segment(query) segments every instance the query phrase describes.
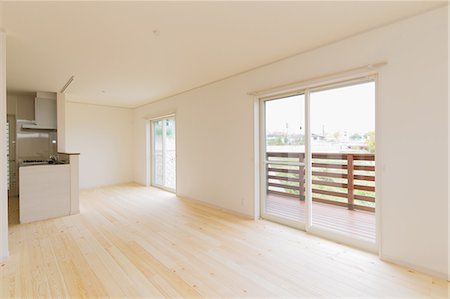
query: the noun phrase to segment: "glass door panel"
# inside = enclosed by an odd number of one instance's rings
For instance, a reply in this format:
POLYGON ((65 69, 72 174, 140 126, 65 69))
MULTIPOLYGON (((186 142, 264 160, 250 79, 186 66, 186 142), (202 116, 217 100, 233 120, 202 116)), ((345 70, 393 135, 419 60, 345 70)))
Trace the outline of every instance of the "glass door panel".
POLYGON ((168 118, 164 120, 165 129, 164 132, 165 133, 164 137, 165 143, 164 141, 165 146, 164 153, 165 151, 164 158, 164 170, 165 186, 169 188, 174 190, 176 187, 176 163, 175 165, 176 160, 175 136, 175 118, 168 118))
POLYGON ((375 229, 375 83, 371 81, 352 85, 310 92, 310 138, 312 161, 312 171, 311 184, 312 202, 311 227, 333 231, 366 241, 374 243, 376 238, 375 229))
POLYGON ((264 144, 265 148, 263 162, 265 173, 264 183, 265 187, 262 206, 262 215, 266 218, 282 222, 286 220, 290 222, 305 223, 305 179, 304 175, 305 171, 305 124, 304 120, 305 112, 305 98, 303 94, 270 100, 264 101, 264 144))
POLYGON ((164 184, 163 173, 163 123, 162 119, 157 121, 153 121, 153 151, 152 155, 153 159, 152 167, 153 171, 153 185, 161 186, 164 184))
POLYGON ((152 185, 160 187, 174 191, 176 187, 176 166, 175 121, 175 117, 166 118, 152 121, 152 185))

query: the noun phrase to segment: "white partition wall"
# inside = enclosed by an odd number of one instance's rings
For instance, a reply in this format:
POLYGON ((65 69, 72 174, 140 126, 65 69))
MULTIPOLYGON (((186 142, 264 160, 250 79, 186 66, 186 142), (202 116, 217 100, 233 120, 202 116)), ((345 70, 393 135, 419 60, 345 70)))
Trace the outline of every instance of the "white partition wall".
POLYGON ((127 183, 132 182, 132 150, 133 146, 132 129, 133 125, 132 120, 132 109, 94 105, 72 102, 66 96, 66 116, 65 128, 66 134, 66 152, 73 153, 80 153, 79 164, 80 183, 80 188, 83 189, 116 184, 127 183))
POLYGON ((0 158, 0 230, 0 260, 2 260, 8 256, 8 225, 7 182, 6 139, 6 67, 6 33, 0 31, 0 158))
MULTIPOLYGON (((447 119, 448 125, 448 154, 449 152, 448 159, 448 191, 447 189, 448 195, 448 212, 447 216, 448 228, 448 249, 447 247, 448 255, 448 279, 450 282, 450 118, 449 120, 450 112, 450 61, 447 61, 447 68, 448 74, 447 72, 448 86, 447 84, 448 90, 447 95, 448 103, 447 101, 448 109, 447 119)), ((448 43, 447 48, 448 52, 448 56, 450 59, 450 19, 449 21, 450 15, 450 4, 448 7, 447 20, 448 28, 447 35, 448 43)))
POLYGON ((57 140, 58 152, 66 152, 66 103, 65 94, 61 93, 57 93, 57 129, 58 127, 57 134, 57 140))

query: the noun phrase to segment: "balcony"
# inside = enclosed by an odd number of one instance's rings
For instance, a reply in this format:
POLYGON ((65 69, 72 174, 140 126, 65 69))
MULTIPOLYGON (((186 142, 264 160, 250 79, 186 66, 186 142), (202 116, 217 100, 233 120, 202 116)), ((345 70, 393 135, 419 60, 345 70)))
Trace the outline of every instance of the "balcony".
MULTIPOLYGON (((375 155, 358 153, 312 153, 312 225, 341 232, 372 242, 375 240, 375 155)), ((267 182, 266 213, 296 221, 305 222, 306 215, 305 196, 305 170, 304 163, 305 157, 304 153, 292 152, 267 152, 267 182)))

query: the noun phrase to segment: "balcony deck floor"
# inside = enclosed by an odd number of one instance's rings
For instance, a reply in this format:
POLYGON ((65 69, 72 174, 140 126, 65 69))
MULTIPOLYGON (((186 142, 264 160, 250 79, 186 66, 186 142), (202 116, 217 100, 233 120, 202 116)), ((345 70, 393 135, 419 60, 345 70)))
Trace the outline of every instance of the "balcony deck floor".
MULTIPOLYGON (((355 210, 349 210, 344 207, 336 206, 314 202, 312 210, 313 217, 312 224, 321 228, 335 230, 353 236, 357 237, 370 242, 375 242, 376 236, 375 213, 355 210)), ((266 204, 266 213, 292 220, 301 222, 305 222, 306 216, 306 209, 305 202, 295 198, 291 197, 272 194, 268 194, 266 204)))

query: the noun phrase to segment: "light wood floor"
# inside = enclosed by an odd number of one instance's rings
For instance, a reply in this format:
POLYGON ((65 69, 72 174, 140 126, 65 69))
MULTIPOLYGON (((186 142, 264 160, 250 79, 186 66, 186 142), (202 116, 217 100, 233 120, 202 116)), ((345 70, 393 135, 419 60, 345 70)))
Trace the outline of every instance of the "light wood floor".
POLYGON ((73 216, 10 227, 10 259, 0 266, 0 297, 68 297, 233 297, 311 297, 355 297, 448 298, 448 283, 437 279, 380 261, 376 256, 311 236, 303 232, 269 222, 245 220, 232 215, 183 200, 163 191, 130 185, 97 189, 81 192, 81 214, 73 216))

